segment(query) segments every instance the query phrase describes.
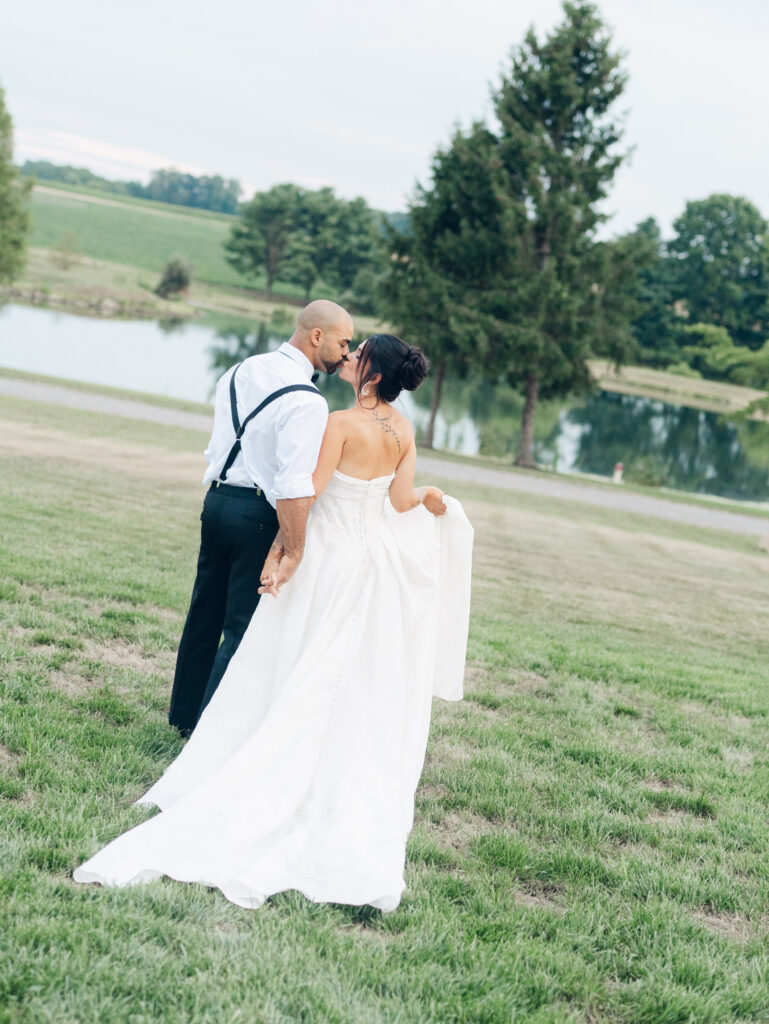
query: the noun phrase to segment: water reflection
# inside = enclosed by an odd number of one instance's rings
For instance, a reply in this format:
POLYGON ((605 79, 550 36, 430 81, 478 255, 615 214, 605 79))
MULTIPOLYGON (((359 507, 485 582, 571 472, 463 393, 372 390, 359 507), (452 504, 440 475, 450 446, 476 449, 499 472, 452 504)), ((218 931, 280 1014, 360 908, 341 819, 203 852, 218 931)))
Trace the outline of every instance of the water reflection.
MULTIPOLYGON (((769 501, 769 424, 743 420, 731 422, 714 413, 671 405, 646 398, 599 392, 588 397, 539 403, 535 425, 534 455, 538 463, 563 472, 587 473, 610 477, 617 462, 624 463, 626 481, 753 501, 769 501)), ((441 409, 450 429, 468 418, 474 428, 478 453, 510 460, 517 449, 523 399, 509 387, 473 378, 446 383, 441 409)), ((429 407, 431 396, 429 384, 414 396, 422 413, 429 407)))
MULTIPOLYGON (((769 424, 749 421, 728 422, 714 414, 635 397, 601 393, 590 397, 539 403, 535 428, 535 456, 539 462, 563 472, 584 472, 610 476, 616 461, 624 462, 627 480, 756 501, 769 501, 769 424)), ((267 324, 220 324, 218 331, 201 323, 159 324, 151 322, 105 321, 8 304, 0 310, 0 366, 198 401, 211 400, 216 381, 228 367, 250 355, 275 349, 292 334, 293 320, 287 316, 267 324)), ((446 382, 435 434, 436 445, 465 453, 497 456, 510 461, 517 446, 523 399, 509 387, 470 377, 446 382)), ((428 419, 433 387, 429 378, 424 387, 397 400, 402 410, 412 420, 418 436, 428 419)), ((350 406, 353 399, 351 388, 336 376, 321 375, 318 384, 333 411, 350 406)))
POLYGON ((748 421, 732 423, 713 413, 671 405, 645 398, 600 392, 577 407, 562 412, 557 425, 542 445, 544 458, 554 450, 556 468, 561 471, 591 473, 610 476, 616 461, 625 464, 627 480, 732 498, 763 501, 769 500, 769 424, 748 421))
POLYGON ((242 326, 234 326, 220 330, 217 334, 217 340, 210 350, 213 383, 232 365, 252 355, 261 354, 276 348, 286 339, 273 335, 265 322, 260 322, 255 333, 242 326))
MULTIPOLYGON (((253 332, 241 325, 220 329, 216 336, 216 342, 209 350, 212 375, 210 389, 212 395, 217 379, 234 364, 251 356, 273 351, 289 338, 293 332, 293 324, 285 325, 282 330, 262 321, 253 332)), ((352 401, 352 393, 350 386, 334 375, 321 374, 317 382, 332 411, 349 407, 352 401)))
MULTIPOLYGON (((220 329, 215 343, 210 350, 212 376, 211 395, 218 377, 234 364, 250 356, 274 350, 291 336, 293 323, 284 323, 282 331, 279 324, 262 322, 254 332, 241 325, 220 329)), ((466 409, 461 409, 448 397, 436 421, 435 446, 469 454, 477 454, 479 446, 478 429, 466 409)), ((354 399, 351 386, 335 375, 320 374, 317 384, 332 412, 350 407, 354 399)), ((425 426, 429 415, 429 400, 426 408, 424 402, 417 404, 413 395, 405 391, 395 403, 414 425, 418 437, 425 426)))

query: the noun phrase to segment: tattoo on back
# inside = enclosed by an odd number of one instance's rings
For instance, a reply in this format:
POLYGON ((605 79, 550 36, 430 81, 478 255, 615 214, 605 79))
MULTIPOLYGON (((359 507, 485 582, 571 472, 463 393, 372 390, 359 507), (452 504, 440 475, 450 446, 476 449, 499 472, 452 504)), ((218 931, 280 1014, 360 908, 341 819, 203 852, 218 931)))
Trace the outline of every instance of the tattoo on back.
POLYGON ((397 446, 400 455, 401 450, 401 445, 398 433, 388 421, 393 417, 391 416, 384 417, 377 414, 376 410, 372 410, 372 416, 374 421, 380 425, 384 432, 391 434, 393 437, 397 446))

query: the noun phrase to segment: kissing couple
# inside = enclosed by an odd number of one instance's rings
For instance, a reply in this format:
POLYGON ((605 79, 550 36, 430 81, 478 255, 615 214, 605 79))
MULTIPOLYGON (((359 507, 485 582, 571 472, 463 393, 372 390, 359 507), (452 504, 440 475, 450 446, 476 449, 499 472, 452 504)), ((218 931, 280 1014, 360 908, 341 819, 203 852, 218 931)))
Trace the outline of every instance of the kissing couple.
POLYGON ((433 696, 461 700, 469 617, 472 528, 459 503, 434 487, 414 488, 416 449, 412 426, 393 404, 402 390, 417 389, 429 370, 424 353, 390 334, 373 334, 351 354, 352 318, 339 304, 319 299, 300 312, 293 337, 274 352, 253 356, 227 371, 217 384, 213 431, 206 455, 208 466, 197 574, 178 656, 168 721, 190 739, 162 777, 137 803, 162 811, 114 840, 74 872, 74 881, 124 887, 164 876, 219 888, 228 901, 256 909, 272 894, 294 888, 313 901, 396 909, 403 893, 406 841, 413 823, 415 793, 424 762, 433 696), (315 371, 338 372, 355 393, 352 408, 331 415, 314 381, 315 371))

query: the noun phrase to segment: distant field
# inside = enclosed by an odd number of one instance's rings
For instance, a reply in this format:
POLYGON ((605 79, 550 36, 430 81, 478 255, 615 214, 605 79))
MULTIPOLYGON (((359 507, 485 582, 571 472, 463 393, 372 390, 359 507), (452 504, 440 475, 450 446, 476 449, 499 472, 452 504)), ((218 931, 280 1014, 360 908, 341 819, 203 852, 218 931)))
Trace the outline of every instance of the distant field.
POLYGON ((35 188, 36 192, 44 193, 50 190, 66 193, 73 193, 105 201, 109 200, 126 205, 142 208, 154 211, 162 211, 183 216, 232 222, 237 219, 235 215, 156 201, 151 201, 125 194, 109 192, 98 188, 76 185, 72 185, 50 180, 39 179, 35 188))
MULTIPOLYGON (((84 189, 62 189, 50 187, 48 183, 34 189, 30 202, 32 225, 29 245, 41 248, 57 248, 64 234, 73 233, 77 250, 83 255, 160 273, 170 257, 178 254, 191 264, 196 279, 207 283, 242 287, 247 283, 259 290, 265 286, 264 279, 257 277, 248 283, 228 265, 224 257, 223 244, 229 236, 234 218, 221 215, 84 189)), ((300 289, 290 285, 279 287, 285 295, 299 295, 300 289)))

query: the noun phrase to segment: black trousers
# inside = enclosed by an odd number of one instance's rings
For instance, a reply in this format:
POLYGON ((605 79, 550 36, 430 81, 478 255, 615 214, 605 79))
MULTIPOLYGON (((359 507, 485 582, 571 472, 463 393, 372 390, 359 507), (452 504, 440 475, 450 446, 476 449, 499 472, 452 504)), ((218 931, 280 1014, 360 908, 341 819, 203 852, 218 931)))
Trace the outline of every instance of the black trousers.
POLYGON ((194 728, 200 715, 215 691, 233 654, 239 645, 259 600, 260 573, 278 528, 277 514, 264 497, 249 489, 229 486, 221 486, 206 493, 201 520, 201 544, 191 602, 178 653, 168 721, 186 735, 194 728))

